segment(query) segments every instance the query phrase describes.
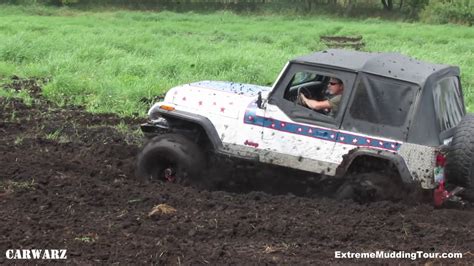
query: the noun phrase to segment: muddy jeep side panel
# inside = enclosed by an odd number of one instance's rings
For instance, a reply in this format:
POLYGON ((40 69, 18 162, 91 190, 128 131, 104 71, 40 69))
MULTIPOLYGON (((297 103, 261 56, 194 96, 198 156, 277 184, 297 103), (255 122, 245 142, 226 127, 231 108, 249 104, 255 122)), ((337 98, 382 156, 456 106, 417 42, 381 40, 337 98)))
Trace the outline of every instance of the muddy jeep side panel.
POLYGON ((259 145, 261 149, 260 154, 260 161, 263 162, 313 172, 334 175, 338 165, 327 160, 333 148, 335 135, 329 134, 327 129, 320 128, 310 124, 298 123, 293 121, 274 105, 268 104, 263 112, 255 106, 250 105, 244 118, 244 123, 254 125, 260 127, 263 133, 259 145))

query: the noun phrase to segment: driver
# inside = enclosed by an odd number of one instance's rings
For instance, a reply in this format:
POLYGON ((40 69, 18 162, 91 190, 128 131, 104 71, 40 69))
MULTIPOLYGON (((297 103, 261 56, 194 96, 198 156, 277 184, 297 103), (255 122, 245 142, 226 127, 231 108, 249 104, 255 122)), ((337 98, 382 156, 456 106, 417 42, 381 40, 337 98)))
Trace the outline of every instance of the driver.
POLYGON ((328 90, 330 95, 331 95, 330 99, 326 100, 320 101, 309 99, 302 93, 299 95, 303 103, 308 107, 314 110, 326 110, 326 109, 330 110, 331 115, 337 114, 339 106, 341 100, 344 87, 343 83, 340 79, 336 78, 330 78, 328 85, 328 90))

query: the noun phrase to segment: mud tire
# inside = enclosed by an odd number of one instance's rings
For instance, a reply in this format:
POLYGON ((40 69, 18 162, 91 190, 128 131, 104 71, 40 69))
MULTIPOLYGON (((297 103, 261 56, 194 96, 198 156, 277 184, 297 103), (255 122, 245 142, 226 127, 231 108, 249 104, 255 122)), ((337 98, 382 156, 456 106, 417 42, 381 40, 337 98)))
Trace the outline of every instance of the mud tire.
POLYGON ((205 167, 206 164, 205 155, 200 149, 198 145, 180 134, 165 134, 154 137, 147 143, 138 157, 137 166, 137 176, 143 179, 151 181, 168 181, 185 185, 195 184, 199 182, 200 175, 205 167), (166 180, 164 170, 173 168, 174 175, 172 180, 166 180))
POLYGON ((446 175, 447 183, 450 184, 460 186, 467 188, 474 188, 474 115, 468 113, 462 120, 455 130, 451 145, 449 146, 446 158, 446 175))
POLYGON ((361 203, 377 201, 388 200, 396 201, 401 199, 402 191, 402 186, 395 177, 394 177, 380 173, 361 173, 363 174, 358 174, 348 177, 348 180, 341 185, 335 194, 335 198, 339 200, 350 199, 361 203))

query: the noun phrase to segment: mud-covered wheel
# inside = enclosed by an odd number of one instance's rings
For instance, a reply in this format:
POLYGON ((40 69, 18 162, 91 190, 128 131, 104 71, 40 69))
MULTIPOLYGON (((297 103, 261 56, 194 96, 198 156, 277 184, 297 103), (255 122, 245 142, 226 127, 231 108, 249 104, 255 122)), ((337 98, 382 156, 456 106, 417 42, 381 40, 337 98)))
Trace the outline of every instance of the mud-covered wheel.
POLYGON ((401 198, 402 190, 402 184, 393 176, 380 173, 361 173, 363 174, 358 174, 348 177, 346 182, 343 183, 336 192, 335 196, 337 200, 351 199, 357 202, 369 202, 385 200, 398 200, 401 198))
POLYGON ((448 149, 446 160, 446 177, 448 184, 451 184, 468 188, 474 188, 474 115, 466 115, 461 121, 459 125, 456 127, 452 141, 448 149))
POLYGON ((200 177, 206 162, 204 153, 199 149, 198 145, 180 134, 164 134, 153 138, 147 143, 138 157, 137 168, 137 175, 141 178, 152 181, 157 180, 161 181, 178 183, 186 185, 196 183, 200 177))

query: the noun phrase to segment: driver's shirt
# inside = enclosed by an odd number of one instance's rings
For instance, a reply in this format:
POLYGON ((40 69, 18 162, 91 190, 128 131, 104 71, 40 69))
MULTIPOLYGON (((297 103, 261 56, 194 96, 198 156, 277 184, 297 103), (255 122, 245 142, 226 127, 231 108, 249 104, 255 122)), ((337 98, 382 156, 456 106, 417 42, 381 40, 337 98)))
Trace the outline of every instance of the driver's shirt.
POLYGON ((342 95, 336 95, 328 100, 331 107, 331 115, 334 116, 337 114, 339 107, 341 101, 342 95))

